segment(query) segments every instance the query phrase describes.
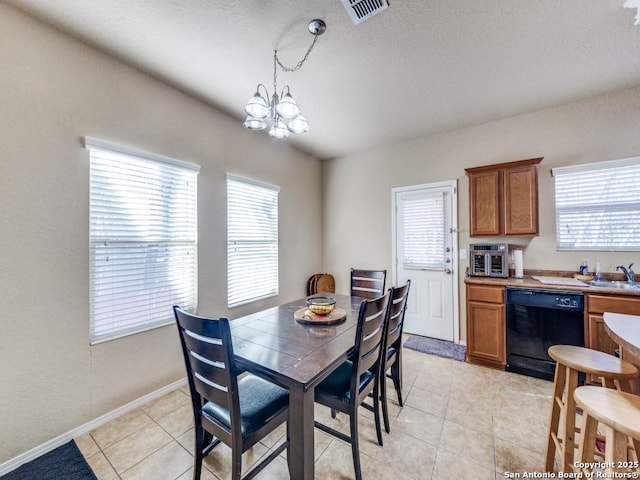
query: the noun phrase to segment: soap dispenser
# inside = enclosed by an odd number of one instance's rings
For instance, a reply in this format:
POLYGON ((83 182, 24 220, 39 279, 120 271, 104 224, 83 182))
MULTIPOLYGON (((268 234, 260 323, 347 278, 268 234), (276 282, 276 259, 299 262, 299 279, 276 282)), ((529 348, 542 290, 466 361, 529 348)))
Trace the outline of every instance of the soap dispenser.
POLYGON ((587 275, 589 272, 588 268, 588 264, 586 260, 584 260, 581 265, 579 269, 579 274, 582 275, 587 275))
POLYGON ((595 270, 594 281, 601 281, 603 280, 601 272, 601 269, 600 262, 597 262, 595 270))

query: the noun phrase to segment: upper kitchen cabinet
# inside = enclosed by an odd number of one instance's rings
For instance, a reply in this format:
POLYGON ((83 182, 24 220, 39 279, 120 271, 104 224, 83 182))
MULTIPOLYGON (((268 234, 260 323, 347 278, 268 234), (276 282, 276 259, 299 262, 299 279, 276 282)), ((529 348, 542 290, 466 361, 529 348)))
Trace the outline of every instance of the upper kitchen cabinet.
POLYGON ((469 179, 470 229, 470 236, 538 236, 538 199, 537 166, 544 157, 464 169, 469 179))

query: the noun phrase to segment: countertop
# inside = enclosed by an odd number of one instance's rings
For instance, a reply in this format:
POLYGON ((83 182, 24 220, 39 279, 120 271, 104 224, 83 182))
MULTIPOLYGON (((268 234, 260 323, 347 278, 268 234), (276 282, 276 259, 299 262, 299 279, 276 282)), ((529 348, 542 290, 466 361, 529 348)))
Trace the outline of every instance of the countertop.
MULTIPOLYGON (((546 284, 532 278, 531 275, 526 275, 521 279, 517 279, 512 277, 506 278, 484 277, 475 277, 469 276, 465 277, 465 283, 469 284, 490 285, 508 287, 534 288, 550 290, 579 291, 586 293, 598 293, 640 297, 640 290, 613 288, 595 287, 586 284, 583 286, 546 284)), ((535 276, 551 276, 571 278, 571 275, 563 275, 558 272, 541 272, 532 273, 535 276)))
POLYGON ((640 316, 605 312, 604 319, 605 329, 612 339, 622 347, 625 353, 629 353, 640 360, 640 316))

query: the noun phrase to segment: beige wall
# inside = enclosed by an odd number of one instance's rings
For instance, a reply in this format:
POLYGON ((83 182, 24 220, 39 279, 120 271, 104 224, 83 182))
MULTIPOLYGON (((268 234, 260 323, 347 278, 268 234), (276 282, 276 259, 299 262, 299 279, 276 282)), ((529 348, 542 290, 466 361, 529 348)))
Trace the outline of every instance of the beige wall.
POLYGON ((18 455, 183 376, 176 329, 170 326, 93 346, 89 346, 88 151, 81 147, 81 138, 86 135, 199 164, 199 311, 206 315, 235 317, 254 309, 303 296, 306 278, 321 268, 321 240, 316 234, 321 217, 320 162, 284 145, 271 143, 266 135, 244 131, 239 121, 21 14, 0 3, 0 288, 3 310, 0 331, 0 464, 18 455), (280 185, 280 239, 288 246, 280 251, 280 297, 229 312, 226 308, 225 174, 229 172, 280 185))
MULTIPOLYGON (((349 267, 354 266, 362 268, 392 268, 391 188, 454 179, 458 181, 459 247, 468 249, 469 243, 480 241, 505 242, 504 238, 469 240, 468 183, 463 168, 544 156, 539 167, 539 187, 540 237, 507 239, 508 243, 524 245, 524 269, 576 270, 583 259, 587 259, 593 269, 599 260, 604 271, 611 271, 616 264, 635 262, 640 266, 640 254, 636 252, 611 253, 603 252, 557 252, 555 244, 555 219, 554 186, 550 168, 640 155, 640 87, 524 115, 410 141, 374 151, 361 153, 323 163, 324 270, 334 273, 339 290, 345 294, 349 287, 349 267)), ((461 338, 465 338, 464 272, 469 260, 461 260, 459 264, 461 338)))
POLYGON ((87 135, 200 164, 199 193, 199 293, 201 314, 235 316, 302 295, 305 278, 321 269, 335 274, 339 293, 348 291, 348 271, 351 266, 391 268, 391 187, 458 179, 460 247, 468 247, 468 197, 464 167, 544 156, 540 169, 541 236, 526 241, 525 268, 576 268, 582 259, 600 260, 605 270, 620 262, 640 261, 638 253, 610 254, 556 253, 555 248, 552 167, 640 154, 640 88, 487 124, 420 139, 381 149, 321 163, 288 147, 269 142, 266 136, 244 131, 234 119, 0 4, 1 71, 0 84, 0 286, 4 309, 0 332, 0 463, 183 376, 174 328, 167 327, 90 347, 88 335, 88 152, 81 147, 81 138, 87 135), (224 178, 227 171, 280 185, 280 238, 288 246, 280 251, 280 298, 230 311, 226 310, 224 178), (321 219, 324 223, 322 239, 316 233, 321 219), (316 181, 322 171, 322 186, 316 181))

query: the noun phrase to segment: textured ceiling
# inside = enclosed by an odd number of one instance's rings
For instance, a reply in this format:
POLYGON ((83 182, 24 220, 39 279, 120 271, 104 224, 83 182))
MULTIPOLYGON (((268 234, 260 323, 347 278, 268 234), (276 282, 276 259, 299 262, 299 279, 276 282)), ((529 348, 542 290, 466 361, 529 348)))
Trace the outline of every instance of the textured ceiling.
POLYGON ((272 52, 276 47, 283 62, 292 67, 304 54, 313 37, 306 30, 311 18, 323 18, 328 26, 305 65, 296 73, 278 73, 279 87, 287 83, 311 125, 311 131, 285 140, 323 160, 427 135, 497 119, 640 85, 640 27, 633 26, 635 10, 622 8, 625 0, 390 0, 390 8, 359 25, 353 25, 339 0, 4 0, 14 6, 237 117, 241 129, 243 107, 258 83, 264 83, 272 93, 272 52))

